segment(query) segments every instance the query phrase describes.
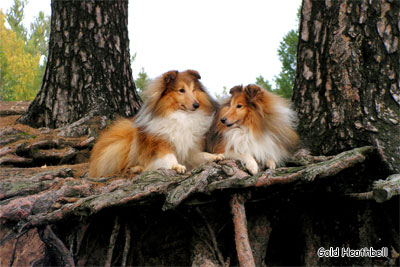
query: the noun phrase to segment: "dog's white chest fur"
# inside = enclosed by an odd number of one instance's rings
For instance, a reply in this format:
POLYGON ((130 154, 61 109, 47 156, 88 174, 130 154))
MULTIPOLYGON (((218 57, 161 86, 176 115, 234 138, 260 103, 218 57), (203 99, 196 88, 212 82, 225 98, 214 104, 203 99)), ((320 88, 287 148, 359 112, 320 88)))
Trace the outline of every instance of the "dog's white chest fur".
POLYGON ((174 147, 178 161, 184 163, 188 161, 192 152, 199 152, 203 150, 203 143, 204 137, 212 122, 213 116, 208 115, 200 110, 189 112, 179 110, 172 113, 166 117, 156 117, 151 119, 144 126, 147 132, 161 137, 170 143, 174 147))
POLYGON ((250 129, 243 127, 237 128, 229 129, 224 133, 225 147, 226 151, 232 151, 238 154, 242 154, 243 155, 248 154, 254 157, 256 161, 257 161, 263 165, 270 159, 274 160, 275 162, 279 162, 282 158, 286 156, 284 151, 279 147, 276 141, 276 137, 272 134, 267 132, 263 133, 260 137, 255 137, 252 133, 250 129))

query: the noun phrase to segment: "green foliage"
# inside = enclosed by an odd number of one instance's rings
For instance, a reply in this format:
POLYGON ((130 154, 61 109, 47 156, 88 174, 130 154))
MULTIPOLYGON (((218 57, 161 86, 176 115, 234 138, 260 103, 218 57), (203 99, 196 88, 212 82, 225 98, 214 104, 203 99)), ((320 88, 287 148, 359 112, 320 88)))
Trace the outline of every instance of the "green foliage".
POLYGON ((38 52, 44 59, 41 65, 45 66, 47 62, 48 52, 48 46, 50 31, 50 16, 46 16, 41 10, 38 15, 35 19, 30 26, 30 33, 29 38, 27 42, 27 49, 30 54, 35 54, 38 52))
POLYGON ((256 78, 256 84, 260 86, 268 91, 272 92, 272 86, 268 80, 264 79, 264 77, 260 75, 260 76, 256 78))
POLYGON ((17 36, 25 41, 27 41, 27 30, 22 23, 24 16, 24 9, 28 2, 27 0, 14 0, 14 4, 13 5, 7 13, 7 21, 11 28, 17 35, 17 36))
POLYGON ((24 16, 24 9, 28 0, 14 0, 14 3, 6 15, 0 12, 0 100, 14 101, 19 100, 32 100, 36 95, 40 88, 47 61, 48 47, 48 43, 50 31, 50 16, 47 16, 41 11, 30 26, 30 32, 28 32, 22 23, 24 16), (11 29, 6 27, 6 22, 8 23, 11 29))
POLYGON ((22 39, 18 37, 17 33, 5 27, 5 15, 0 12, 0 93, 0 100, 10 100, 8 101, 18 100, 33 99, 37 92, 40 86, 36 77, 38 74, 39 68, 40 54, 32 55, 26 52, 25 47, 25 43, 22 39))
MULTIPOLYGON (((294 30, 290 30, 284 37, 279 46, 278 51, 279 60, 280 60, 282 64, 281 71, 276 77, 275 75, 276 88, 272 89, 271 84, 260 75, 256 80, 256 84, 262 86, 269 91, 271 90, 285 98, 290 99, 292 98, 296 67, 297 57, 298 31, 298 29, 294 30)), ((301 13, 301 7, 299 7, 297 15, 297 22, 299 21, 301 13)))
POLYGON ((295 76, 296 66, 297 49, 298 39, 298 30, 291 30, 284 36, 283 40, 280 44, 278 51, 279 58, 282 63, 282 68, 280 74, 276 78, 276 83, 279 94, 286 98, 291 98, 293 93, 293 88, 295 76))
POLYGON ((222 91, 221 94, 217 93, 215 93, 215 96, 217 100, 221 100, 229 97, 229 93, 227 88, 228 87, 224 86, 222 91))
MULTIPOLYGON (((150 80, 147 74, 144 70, 144 68, 141 68, 140 73, 139 71, 137 79, 135 79, 135 83, 136 89, 139 95, 143 100, 144 98, 143 93, 146 87, 146 86, 150 80)), ((136 57, 136 52, 135 55, 136 57)))

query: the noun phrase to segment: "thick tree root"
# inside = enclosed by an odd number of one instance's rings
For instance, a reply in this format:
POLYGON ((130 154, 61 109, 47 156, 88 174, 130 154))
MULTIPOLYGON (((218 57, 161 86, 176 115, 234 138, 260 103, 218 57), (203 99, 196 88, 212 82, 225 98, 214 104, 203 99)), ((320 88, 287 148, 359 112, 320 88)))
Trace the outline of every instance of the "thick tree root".
POLYGON ((175 207, 194 193, 208 193, 229 188, 268 187, 277 184, 288 184, 296 181, 306 183, 322 178, 331 177, 339 172, 365 160, 366 156, 373 151, 373 147, 364 147, 342 153, 329 160, 302 167, 280 168, 274 170, 267 170, 254 176, 247 174, 239 163, 232 160, 223 160, 219 164, 209 163, 187 174, 179 175, 173 170, 162 170, 144 173, 132 179, 126 179, 122 177, 113 177, 101 179, 73 179, 72 169, 63 169, 56 171, 49 171, 33 174, 27 178, 18 176, 19 169, 3 169, 4 175, 10 179, 0 179, 0 196, 2 200, 0 208, 0 220, 12 222, 24 221, 33 227, 41 225, 54 223, 70 215, 81 216, 89 216, 95 214, 104 209, 115 206, 140 204, 144 201, 151 201, 154 195, 165 195, 164 209, 170 209, 175 207), (35 213, 31 212, 35 206, 35 213))
POLYGON ((230 203, 233 216, 234 231, 236 247, 236 249, 240 266, 256 266, 253 255, 249 240, 247 226, 247 222, 244 204, 245 200, 243 196, 239 194, 234 194, 232 198, 230 203))
MULTIPOLYGON (((333 177, 340 172, 364 161, 374 150, 371 146, 354 149, 306 166, 279 168, 275 170, 267 170, 254 176, 249 175, 238 161, 226 160, 206 164, 188 173, 181 175, 172 170, 162 170, 147 172, 132 178, 118 176, 93 179, 77 176, 72 168, 65 168, 42 171, 36 169, 0 168, 0 217, 1 223, 15 226, 12 232, 0 240, 0 244, 16 237, 34 227, 40 229, 40 235, 46 245, 57 244, 58 257, 57 262, 72 266, 73 262, 68 254, 47 227, 68 218, 89 217, 111 207, 143 205, 145 203, 164 201, 163 210, 169 210, 181 205, 198 205, 196 198, 200 192, 204 196, 223 190, 233 190, 249 188, 263 188, 281 184, 308 184, 323 178, 333 177)), ((233 192, 231 207, 239 263, 243 266, 264 266, 266 252, 271 231, 270 223, 264 215, 254 217, 249 221, 251 231, 247 233, 247 223, 242 193, 233 192)), ((200 219, 194 232, 200 237, 193 241, 193 264, 204 264, 210 266, 229 265, 230 259, 224 257, 217 242, 216 225, 209 224, 206 216, 200 208, 194 207, 200 219)), ((110 237, 105 264, 109 266, 113 264, 116 240, 120 232, 125 234, 125 244, 119 256, 122 265, 127 264, 131 241, 131 233, 128 225, 120 226, 117 218, 110 237)), ((391 195, 398 194, 397 175, 389 179, 375 183, 376 188, 393 188, 391 195)), ((371 199, 372 191, 365 197, 353 192, 352 196, 361 199, 371 199)), ((81 237, 74 242, 78 252, 82 242, 81 237)), ((86 260, 82 256, 77 264, 83 264, 86 260)), ((46 144, 42 142, 34 145, 38 147, 46 144)), ((309 246, 311 251, 315 246, 309 246)))

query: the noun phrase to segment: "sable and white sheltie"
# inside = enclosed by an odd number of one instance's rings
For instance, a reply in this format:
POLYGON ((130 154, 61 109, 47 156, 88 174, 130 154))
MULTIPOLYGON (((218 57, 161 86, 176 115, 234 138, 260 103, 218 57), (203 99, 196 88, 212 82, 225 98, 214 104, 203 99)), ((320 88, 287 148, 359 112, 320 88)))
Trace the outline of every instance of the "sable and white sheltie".
POLYGON ((201 78, 198 72, 193 70, 188 70, 183 72, 171 71, 165 73, 151 82, 149 86, 145 91, 146 102, 137 115, 132 120, 124 119, 119 120, 100 136, 92 151, 90 161, 90 177, 104 176, 121 172, 130 169, 135 172, 150 170, 155 170, 160 168, 173 169, 180 173, 185 173, 186 167, 190 168, 206 162, 224 159, 222 154, 216 155, 205 152, 205 142, 206 134, 212 122, 217 109, 217 104, 209 95, 199 80, 201 78))
POLYGON ((259 171, 259 167, 267 167, 273 169, 289 156, 289 151, 297 145, 298 141, 298 136, 294 130, 295 118, 294 111, 291 110, 288 103, 282 98, 263 89, 256 85, 249 85, 245 87, 241 86, 233 87, 230 91, 231 97, 226 102, 222 104, 217 117, 216 116, 207 138, 207 151, 215 153, 221 153, 227 158, 239 159, 246 167, 250 173, 254 175, 259 171))

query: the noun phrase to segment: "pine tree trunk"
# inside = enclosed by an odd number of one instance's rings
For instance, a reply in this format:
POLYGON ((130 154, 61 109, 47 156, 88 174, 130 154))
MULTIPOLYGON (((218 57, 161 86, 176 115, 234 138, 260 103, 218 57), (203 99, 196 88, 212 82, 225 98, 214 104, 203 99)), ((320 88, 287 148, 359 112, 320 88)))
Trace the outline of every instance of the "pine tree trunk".
POLYGON ((44 127, 57 128, 72 123, 89 114, 106 116, 111 119, 115 113, 125 116, 133 116, 140 107, 140 100, 136 92, 130 66, 129 42, 127 25, 128 7, 128 1, 124 0, 114 1, 99 1, 95 0, 75 1, 68 1, 52 0, 52 8, 51 29, 48 61, 41 89, 26 113, 18 121, 36 127, 44 127))
POLYGON ((303 0, 298 51, 298 63, 293 98, 299 117, 299 132, 305 144, 316 154, 331 154, 359 146, 372 144, 378 148, 382 158, 391 172, 400 172, 400 70, 399 36, 400 26, 400 2, 387 0, 371 1, 337 1, 303 0))

